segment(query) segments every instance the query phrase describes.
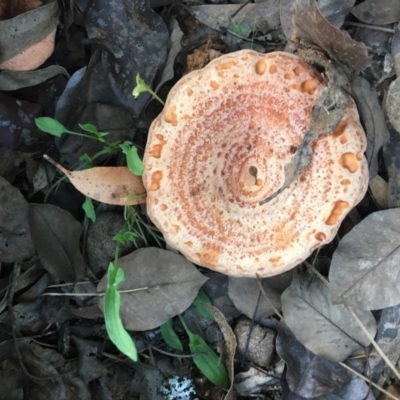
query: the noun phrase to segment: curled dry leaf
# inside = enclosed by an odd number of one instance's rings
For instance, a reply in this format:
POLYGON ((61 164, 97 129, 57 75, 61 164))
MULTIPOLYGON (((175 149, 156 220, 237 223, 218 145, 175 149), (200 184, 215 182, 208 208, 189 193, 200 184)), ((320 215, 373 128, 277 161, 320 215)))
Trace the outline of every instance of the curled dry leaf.
MULTIPOLYGON (((282 309, 285 322, 300 342, 316 355, 322 356, 334 361, 343 361, 353 352, 362 350, 371 343, 354 320, 349 310, 343 305, 332 305, 330 289, 319 280, 313 280, 308 276, 295 275, 291 285, 282 295, 282 309)), ((376 333, 376 323, 374 317, 369 311, 359 310, 354 310, 357 315, 372 336, 376 333)), ((346 266, 347 278, 351 275, 346 266)))
MULTIPOLYGON (((198 291, 207 279, 198 271, 196 267, 183 257, 173 252, 156 248, 143 248, 123 257, 118 260, 118 267, 125 271, 125 281, 118 286, 119 291, 130 289, 138 289, 128 293, 121 293, 121 308, 120 315, 126 329, 131 330, 143 331, 153 329, 160 326, 169 319, 185 311, 192 303, 198 291)), ((98 291, 103 293, 107 285, 107 276, 104 276, 98 286, 98 291)), ((99 307, 103 308, 103 299, 99 298, 99 307)))
POLYGON ((352 69, 358 71, 364 69, 371 64, 371 60, 368 56, 367 48, 363 43, 354 41, 347 32, 341 30, 331 25, 322 15, 318 9, 315 0, 294 0, 292 8, 295 31, 296 36, 302 40, 313 43, 317 45, 328 53, 330 57, 352 69))
POLYGON ((72 185, 83 194, 93 199, 107 204, 122 205, 132 205, 141 204, 146 202, 146 193, 141 178, 135 175, 126 167, 95 167, 90 169, 79 171, 69 171, 46 155, 43 157, 53 164, 63 172, 69 179, 72 185))
MULTIPOLYGON (((355 0, 318 0, 318 8, 321 14, 326 18, 329 23, 339 29, 342 26, 345 19, 355 2, 355 0)), ((291 0, 280 0, 280 15, 281 25, 284 33, 287 38, 291 39, 293 31, 293 27, 292 14, 291 8, 293 1, 291 0)))
POLYGON ((2 52, 0 56, 0 69, 19 71, 30 71, 35 69, 44 63, 54 51, 54 43, 58 19, 59 10, 57 1, 53 1, 41 7, 41 1, 27 1, 23 2, 11 2, 4 16, 11 18, 0 22, 0 44, 2 48, 2 52), (16 10, 11 3, 19 4, 16 10))
POLYGON ((332 300, 334 304, 343 303, 352 307, 367 310, 383 309, 400 303, 400 209, 389 209, 371 214, 362 221, 349 233, 343 237, 333 256, 329 276, 331 284, 332 300))
POLYGON ((237 344, 236 338, 234 333, 232 329, 226 320, 224 314, 215 307, 211 305, 207 305, 207 308, 213 313, 215 321, 216 321, 224 337, 224 363, 228 371, 229 376, 230 386, 227 393, 224 398, 224 400, 235 400, 235 395, 233 390, 234 376, 234 361, 237 344))
MULTIPOLYGON (((283 320, 278 326, 278 336, 276 342, 276 348, 279 355, 284 360, 287 365, 287 371, 286 378, 290 390, 305 399, 310 399, 318 396, 322 396, 342 388, 351 381, 351 373, 343 367, 336 363, 314 354, 305 347, 296 337, 283 320)), ((308 333, 312 338, 312 333, 308 333)))

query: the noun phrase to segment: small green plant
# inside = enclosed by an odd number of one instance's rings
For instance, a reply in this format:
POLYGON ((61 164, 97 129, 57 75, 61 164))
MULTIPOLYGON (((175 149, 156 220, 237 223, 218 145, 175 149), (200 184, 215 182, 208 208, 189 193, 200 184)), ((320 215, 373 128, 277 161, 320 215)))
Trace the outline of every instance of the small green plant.
POLYGON ((150 88, 140 76, 140 74, 136 74, 136 86, 133 90, 132 94, 135 99, 137 99, 141 93, 149 92, 147 93, 149 93, 157 100, 163 105, 165 105, 165 102, 150 88))
POLYGON ((173 323, 172 319, 169 319, 169 320, 160 326, 160 331, 163 339, 169 347, 179 351, 183 351, 183 346, 181 341, 176 333, 173 328, 173 323))
POLYGON ((107 289, 104 298, 104 312, 105 324, 108 336, 112 342, 119 350, 133 361, 137 361, 138 357, 136 346, 132 338, 124 327, 120 316, 121 296, 118 290, 118 286, 124 281, 124 271, 120 268, 119 268, 111 262, 109 265, 107 276, 107 289))
POLYGON ((93 124, 78 124, 81 129, 88 133, 76 132, 69 130, 57 120, 50 117, 40 117, 35 119, 35 123, 38 128, 47 133, 60 138, 64 134, 69 134, 96 140, 103 144, 104 146, 103 150, 102 150, 91 157, 85 154, 79 159, 84 162, 89 167, 93 166, 95 159, 104 154, 111 154, 119 149, 126 155, 127 163, 129 170, 136 175, 141 176, 143 172, 143 166, 142 161, 139 156, 137 147, 130 141, 126 141, 122 143, 118 142, 109 142, 104 138, 110 133, 106 132, 100 132, 93 124))
MULTIPOLYGON (((109 132, 100 132, 94 124, 78 124, 83 131, 88 133, 75 132, 68 129, 61 123, 55 119, 50 117, 40 117, 35 119, 35 123, 38 128, 47 133, 60 138, 64 134, 69 134, 96 140, 103 144, 103 149, 92 156, 84 154, 78 159, 85 165, 80 168, 93 168, 95 161, 99 156, 106 154, 111 154, 119 149, 125 154, 128 168, 134 175, 141 176, 143 173, 143 163, 139 156, 137 147, 130 141, 126 141, 122 143, 116 142, 109 142, 105 139, 109 132)), ((82 207, 87 217, 94 222, 96 217, 92 201, 88 196, 86 199, 82 207)), ((61 181, 66 179, 65 175, 52 185, 46 197, 55 188, 59 185, 61 181)))
MULTIPOLYGON (((207 378, 212 383, 219 387, 227 389, 229 386, 229 380, 228 373, 225 366, 211 347, 206 343, 202 337, 190 331, 181 315, 178 315, 179 318, 189 338, 189 347, 190 351, 193 356, 193 361, 199 369, 207 378)), ((172 318, 159 327, 161 334, 166 344, 172 348, 179 351, 183 351, 183 344, 173 328, 173 322, 172 318)), ((212 314, 204 304, 211 304, 210 300, 201 289, 193 303, 193 304, 201 315, 206 318, 214 318, 212 314)))
POLYGON ((183 318, 179 316, 181 322, 189 338, 189 345, 190 351, 193 355, 193 361, 199 369, 207 378, 211 382, 215 385, 228 390, 229 384, 229 379, 227 369, 213 349, 206 343, 202 337, 190 331, 183 318))
MULTIPOLYGON (((106 329, 109 337, 113 344, 124 354, 134 361, 137 361, 138 357, 136 346, 132 338, 125 329, 120 317, 121 297, 118 287, 125 279, 124 270, 118 267, 119 252, 120 246, 130 241, 137 245, 136 240, 140 237, 144 240, 146 245, 148 245, 146 237, 143 230, 142 222, 140 218, 133 207, 127 206, 124 213, 125 223, 124 230, 112 238, 116 243, 116 248, 114 261, 110 263, 107 272, 107 287, 104 298, 104 314, 106 329)), ((108 132, 100 132, 97 127, 91 124, 79 124, 79 127, 85 132, 75 132, 68 129, 58 121, 49 117, 40 117, 35 120, 36 126, 43 131, 56 137, 60 137, 64 134, 68 134, 75 135, 96 140, 103 144, 103 150, 92 156, 85 154, 80 157, 80 161, 89 168, 93 167, 95 159, 103 154, 110 154, 119 149, 125 154, 129 170, 137 176, 141 176, 143 172, 143 164, 138 154, 138 150, 129 140, 122 143, 117 142, 113 143, 106 140, 108 132)), ((95 210, 91 199, 87 195, 83 207, 87 217, 95 222, 95 210)), ((160 246, 162 238, 154 232, 149 227, 149 231, 160 246)))

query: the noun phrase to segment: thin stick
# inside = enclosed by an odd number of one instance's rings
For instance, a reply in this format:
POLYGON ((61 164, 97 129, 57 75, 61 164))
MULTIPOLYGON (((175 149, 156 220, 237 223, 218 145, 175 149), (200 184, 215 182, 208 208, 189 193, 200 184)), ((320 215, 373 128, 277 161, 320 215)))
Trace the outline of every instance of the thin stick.
POLYGON ((393 364, 389 359, 384 353, 377 343, 376 343, 374 339, 370 334, 361 321, 358 317, 350 307, 346 307, 352 315, 353 319, 354 319, 371 342, 371 343, 375 349, 395 375, 399 380, 400 378, 400 374, 393 364))
POLYGON ((346 25, 364 28, 366 29, 370 29, 384 32, 393 33, 395 32, 395 29, 387 28, 382 27, 373 25, 360 23, 354 22, 345 22, 344 24, 346 25))
POLYGON ((272 303, 271 301, 265 292, 265 291, 262 285, 262 279, 258 278, 258 285, 264 297, 269 304, 269 305, 273 310, 275 313, 281 320, 284 319, 282 315, 276 308, 272 303))
MULTIPOLYGON (((52 296, 56 297, 60 296, 73 297, 100 297, 105 295, 105 292, 93 293, 63 293, 47 292, 49 293, 44 293, 40 296, 52 296)), ((142 291, 150 289, 150 287, 145 287, 141 288, 131 289, 122 290, 118 290, 119 293, 130 293, 140 291, 142 291)))
POLYGON ((370 380, 365 377, 361 374, 350 367, 344 363, 343 362, 339 362, 339 364, 343 367, 347 369, 357 376, 362 379, 369 384, 374 387, 381 392, 385 394, 389 397, 395 400, 400 400, 398 397, 396 397, 370 380))

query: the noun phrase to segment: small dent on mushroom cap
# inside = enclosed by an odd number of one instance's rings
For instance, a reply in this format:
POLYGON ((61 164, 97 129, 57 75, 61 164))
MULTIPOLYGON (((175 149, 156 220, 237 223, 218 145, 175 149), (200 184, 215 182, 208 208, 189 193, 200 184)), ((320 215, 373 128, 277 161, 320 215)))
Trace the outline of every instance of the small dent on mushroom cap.
POLYGON ((343 168, 345 168, 352 173, 355 173, 359 168, 359 160, 356 154, 355 154, 351 152, 347 152, 342 155, 340 159, 340 163, 343 168))
POLYGON ((334 203, 334 206, 328 219, 324 222, 328 225, 336 225, 350 205, 347 201, 346 201, 339 200, 334 203))
POLYGON ((278 71, 278 68, 276 64, 272 64, 269 69, 269 73, 274 74, 278 71))
POLYGON ((231 60, 223 63, 219 63, 215 68, 217 71, 231 68, 232 66, 237 65, 237 61, 233 60, 231 60))
POLYGON ((215 81, 211 81, 210 84, 211 87, 215 90, 217 90, 219 88, 219 84, 215 81))

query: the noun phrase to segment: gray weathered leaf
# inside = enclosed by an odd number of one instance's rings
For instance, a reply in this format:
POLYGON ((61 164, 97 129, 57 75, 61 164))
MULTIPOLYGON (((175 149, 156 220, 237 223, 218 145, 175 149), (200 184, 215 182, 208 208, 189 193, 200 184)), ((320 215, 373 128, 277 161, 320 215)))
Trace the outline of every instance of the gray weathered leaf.
POLYGON ((366 131, 367 139, 367 144, 366 157, 368 162, 370 178, 372 178, 378 173, 378 152, 389 139, 389 132, 387 128, 384 114, 381 107, 377 91, 373 89, 367 80, 359 76, 355 76, 352 80, 351 84, 354 96, 357 103, 358 109, 366 131))
MULTIPOLYGON (((143 331, 156 328, 171 318, 185 311, 192 303, 198 291, 207 279, 198 271, 196 267, 182 256, 170 251, 154 248, 143 248, 123 257, 118 260, 118 267, 125 271, 125 281, 119 286, 118 290, 148 288, 128 293, 121 293, 121 310, 120 314, 126 330, 143 331)), ((107 284, 107 275, 105 275, 98 285, 98 292, 104 292, 107 284)), ((103 307, 102 297, 99 301, 99 307, 103 307)))
POLYGON ((371 214, 362 221, 349 233, 343 237, 333 256, 329 276, 331 284, 332 300, 334 304, 343 303, 356 308, 367 310, 383 309, 400 303, 400 281, 399 277, 400 267, 400 209, 389 209, 371 214))
POLYGON ((65 68, 58 65, 51 65, 49 67, 37 70, 31 71, 14 71, 8 70, 0 72, 0 90, 5 91, 13 90, 17 90, 22 88, 34 86, 39 84, 57 75, 61 74, 69 78, 69 75, 65 68))
POLYGON ((166 63, 161 75, 161 76, 158 80, 155 92, 166 82, 170 80, 174 77, 174 67, 175 59, 178 54, 182 49, 181 40, 183 36, 183 33, 176 19, 173 17, 170 22, 169 28, 171 33, 168 43, 168 55, 166 63))
POLYGON ((361 21, 367 24, 383 25, 388 24, 394 23, 400 20, 400 2, 397 0, 379 0, 379 3, 375 0, 366 0, 353 8, 351 12, 361 21))
MULTIPOLYGON (((363 350, 364 346, 369 345, 370 341, 360 329, 359 325, 354 321, 349 310, 343 305, 333 305, 331 301, 331 294, 329 288, 320 281, 309 276, 295 275, 291 285, 282 295, 282 311, 286 323, 300 342, 316 355, 322 356, 334 361, 343 361, 356 350, 363 350)), ((369 311, 359 310, 353 310, 373 337, 376 331, 376 323, 374 317, 369 311)))
POLYGON ((355 0, 318 0, 318 8, 323 16, 329 21, 329 23, 338 28, 342 26, 346 17, 355 3, 355 0))
POLYGON ((74 282, 83 278, 86 270, 84 259, 80 251, 80 238, 82 231, 81 224, 76 221, 70 213, 58 207, 48 204, 42 205, 36 204, 32 204, 29 214, 29 224, 33 241, 37 249, 43 268, 47 270, 54 281, 74 282))
POLYGON ((307 42, 311 42, 317 45, 327 52, 331 58, 346 65, 348 67, 357 71, 364 69, 371 63, 366 47, 363 43, 354 41, 347 32, 341 30, 331 25, 321 14, 316 4, 315 0, 294 0, 292 8, 294 25, 296 35, 301 39, 307 42))
POLYGON ((274 308, 280 311, 281 309, 281 295, 287 288, 290 284, 295 271, 291 270, 283 274, 268 278, 262 279, 262 286, 268 298, 267 300, 263 294, 260 295, 260 289, 258 283, 258 279, 250 278, 239 278, 229 277, 229 285, 228 294, 237 309, 239 310, 251 319, 253 318, 257 321, 262 321, 263 319, 275 314, 274 308))
POLYGON ((269 0, 269 1, 252 4, 248 4, 243 8, 232 18, 236 11, 243 6, 239 4, 210 4, 190 7, 188 10, 194 17, 202 23, 216 30, 221 30, 221 28, 227 28, 231 23, 242 24, 251 27, 251 30, 265 32, 279 27, 279 0, 269 0))

